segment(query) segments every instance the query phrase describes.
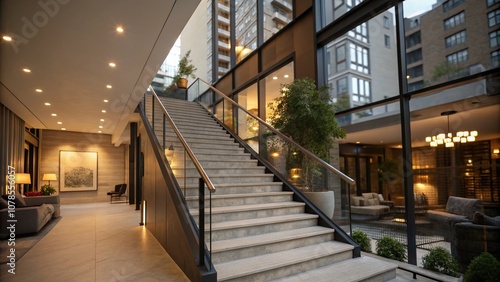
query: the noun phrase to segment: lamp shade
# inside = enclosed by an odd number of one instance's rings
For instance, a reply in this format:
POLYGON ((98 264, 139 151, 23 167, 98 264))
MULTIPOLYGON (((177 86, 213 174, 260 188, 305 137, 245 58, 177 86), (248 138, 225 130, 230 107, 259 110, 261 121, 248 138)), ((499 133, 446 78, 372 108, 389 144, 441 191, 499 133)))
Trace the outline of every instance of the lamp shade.
POLYGON ((57 178, 56 174, 52 173, 45 173, 47 174, 43 174, 42 180, 49 181, 53 180, 57 180, 57 178))
POLYGON ((29 173, 16 173, 15 176, 15 183, 18 184, 31 184, 31 180, 30 175, 29 173))

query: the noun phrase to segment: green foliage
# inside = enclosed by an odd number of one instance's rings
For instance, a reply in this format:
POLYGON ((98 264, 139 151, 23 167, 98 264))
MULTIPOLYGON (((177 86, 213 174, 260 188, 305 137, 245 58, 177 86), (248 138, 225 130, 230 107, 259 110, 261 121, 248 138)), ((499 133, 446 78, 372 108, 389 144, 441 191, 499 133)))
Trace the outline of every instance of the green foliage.
POLYGON ((56 191, 54 187, 48 184, 46 184, 42 186, 40 192, 43 196, 44 195, 48 196, 55 193, 56 191))
POLYGON ((434 69, 433 69, 431 81, 434 82, 440 80, 441 78, 446 76, 452 73, 459 71, 460 69, 458 65, 452 62, 446 61, 444 61, 434 66, 434 69))
POLYGON ((383 181, 388 184, 395 180, 399 177, 399 169, 398 164, 394 161, 390 159, 385 159, 378 167, 378 169, 379 179, 383 181))
MULTIPOLYGON (((268 105, 273 113, 269 123, 296 142, 324 160, 328 160, 329 150, 335 145, 335 139, 345 138, 345 133, 343 129, 338 126, 335 116, 335 109, 333 105, 326 85, 318 88, 313 80, 309 78, 295 79, 292 83, 282 85, 280 91, 281 95, 268 105)), ((287 164, 290 168, 295 166, 301 168, 304 175, 305 187, 312 187, 313 177, 319 173, 319 167, 315 166, 314 162, 299 154, 294 156, 294 160, 287 160, 287 164), (290 162, 294 163, 292 166, 290 162)))
POLYGON ((365 232, 358 230, 354 230, 352 233, 352 237, 355 242, 360 245, 362 251, 367 252, 371 252, 371 241, 370 239, 365 232))
POLYGON ((422 260, 423 266, 426 269, 439 272, 448 275, 456 277, 460 276, 458 272, 459 268, 458 262, 452 257, 451 253, 442 247, 436 247, 431 249, 429 253, 423 256, 422 260))
POLYGON ((166 89, 170 89, 173 85, 175 85, 180 78, 189 78, 187 77, 195 78, 194 72, 198 69, 192 64, 192 60, 190 58, 190 54, 191 50, 189 50, 180 60, 178 64, 178 67, 176 75, 174 76, 171 85, 166 89))
POLYGON ((404 245, 395 239, 390 237, 383 237, 381 240, 377 241, 376 245, 376 249, 377 255, 391 259, 399 261, 405 261, 407 257, 406 252, 404 245))
POLYGON ((492 282, 499 281, 500 277, 500 263, 497 259, 487 252, 483 252, 483 253, 472 260, 468 267, 464 276, 464 281, 469 282, 492 282))

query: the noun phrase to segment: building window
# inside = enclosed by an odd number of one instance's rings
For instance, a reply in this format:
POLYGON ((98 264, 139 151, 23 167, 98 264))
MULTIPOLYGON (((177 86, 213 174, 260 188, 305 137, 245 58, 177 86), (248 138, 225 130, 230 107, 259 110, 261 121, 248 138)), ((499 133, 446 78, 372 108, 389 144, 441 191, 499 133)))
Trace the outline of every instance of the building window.
POLYGON ((487 6, 489 7, 495 4, 500 3, 500 0, 487 0, 487 6))
POLYGON ((445 47, 447 48, 460 44, 465 43, 466 39, 466 31, 464 30, 461 31, 445 38, 445 47))
POLYGON ((424 83, 423 81, 419 81, 417 82, 408 84, 408 90, 409 92, 417 90, 424 88, 424 83))
POLYGON ((464 2, 464 0, 450 0, 443 3, 443 11, 446 12, 458 6, 464 2))
POLYGON ((490 39, 490 47, 495 47, 499 45, 500 45, 500 30, 496 30, 498 31, 491 32, 489 35, 490 39))
POLYGON ((492 12, 488 13, 488 22, 490 27, 491 27, 495 25, 500 23, 500 9, 498 9, 492 12))
POLYGON ((345 77, 338 80, 337 81, 337 96, 340 96, 338 95, 346 93, 348 92, 347 77, 345 77))
POLYGON ((411 64, 422 60, 422 50, 420 49, 418 49, 409 53, 407 53, 407 64, 411 64))
POLYGON ((495 51, 491 53, 491 57, 492 67, 495 68, 500 66, 500 50, 496 50, 498 51, 495 51))
POLYGON ((445 30, 447 30, 464 23, 465 21, 465 12, 463 11, 449 18, 444 20, 444 26, 445 30))
POLYGON ((359 72, 367 74, 369 73, 368 49, 358 45, 351 43, 350 46, 350 68, 359 72))
POLYGON ((390 37, 388 35, 384 35, 384 39, 385 47, 390 48, 390 37))
POLYGON ((344 45, 342 45, 336 48, 336 66, 337 72, 340 72, 345 70, 346 68, 346 46, 344 45))
POLYGON ((418 31, 406 37, 406 47, 409 48, 410 48, 421 43, 421 35, 420 31, 418 31))
POLYGON ((390 27, 390 21, 388 17, 384 16, 383 19, 383 24, 384 28, 389 29, 390 27))
POLYGON ((447 60, 448 62, 457 64, 464 61, 468 60, 468 51, 469 50, 465 49, 449 55, 447 56, 447 60))
POLYGON ((368 37, 367 24, 366 22, 359 25, 354 29, 350 31, 349 32, 348 34, 349 36, 358 40, 365 43, 368 43, 368 37))
POLYGON ((349 10, 355 6, 361 3, 364 0, 348 0, 346 1, 347 9, 348 10, 349 10))
POLYGON ((418 77, 423 76, 423 65, 418 65, 418 66, 411 68, 408 69, 407 74, 409 79, 418 77))
POLYGON ((356 77, 352 77, 351 79, 352 85, 352 99, 354 103, 359 104, 363 104, 370 103, 371 101, 370 86, 370 82, 356 77))

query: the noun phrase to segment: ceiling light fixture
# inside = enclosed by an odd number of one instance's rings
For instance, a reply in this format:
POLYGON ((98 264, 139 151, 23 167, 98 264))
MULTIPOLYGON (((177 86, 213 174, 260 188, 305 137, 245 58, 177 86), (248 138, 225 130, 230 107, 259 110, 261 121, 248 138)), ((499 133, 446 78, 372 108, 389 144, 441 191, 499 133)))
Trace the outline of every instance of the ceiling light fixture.
POLYGON ((118 26, 116 29, 117 32, 119 33, 123 33, 124 31, 123 27, 122 26, 118 26))
POLYGON ((35 89, 36 92, 42 93, 44 91, 41 89, 35 89))
POLYGON ((50 115, 54 117, 58 115, 56 113, 52 113, 52 114, 50 115))
POLYGON ((112 87, 112 85, 106 85, 106 88, 111 89, 112 87))
POLYGON ((27 73, 30 73, 32 71, 30 69, 26 68, 24 68, 23 71, 27 73))
POLYGON ((273 80, 277 80, 278 78, 279 77, 275 76, 274 75, 273 80))
POLYGON ((106 121, 104 119, 100 119, 101 123, 102 122, 106 121))
POLYGON ((102 110, 102 113, 106 113, 106 110, 102 110))
POLYGON ((110 62, 109 65, 109 66, 114 68, 115 66, 116 68, 116 64, 114 62, 110 62))
POLYGON ((285 73, 284 78, 289 78, 289 76, 290 75, 286 74, 285 73))
POLYGON ((2 37, 4 41, 8 41, 8 42, 12 41, 12 37, 5 35, 2 37))
POLYGON ((99 129, 98 133, 102 133, 101 129, 100 131, 99 129))
POLYGON ((104 103, 108 103, 110 101, 106 99, 103 100, 104 103))
POLYGON ((45 103, 44 104, 44 105, 49 106, 52 104, 47 102, 45 103))
POLYGON ((63 123, 59 121, 59 122, 56 123, 60 125, 63 123))
POLYGON ((453 111, 446 111, 441 113, 441 116, 447 116, 447 131, 445 135, 445 133, 441 133, 437 135, 433 136, 429 136, 425 138, 425 141, 429 143, 431 147, 436 147, 439 145, 444 145, 449 148, 454 147, 454 143, 463 143, 474 142, 478 135, 478 131, 458 131, 455 135, 450 132, 449 127, 449 116, 458 113, 452 110, 453 111))
POLYGON ((67 129, 63 127, 62 129, 61 127, 61 130, 65 130, 67 129))
POLYGON ((102 126, 98 126, 98 128, 102 129, 104 127, 102 126))

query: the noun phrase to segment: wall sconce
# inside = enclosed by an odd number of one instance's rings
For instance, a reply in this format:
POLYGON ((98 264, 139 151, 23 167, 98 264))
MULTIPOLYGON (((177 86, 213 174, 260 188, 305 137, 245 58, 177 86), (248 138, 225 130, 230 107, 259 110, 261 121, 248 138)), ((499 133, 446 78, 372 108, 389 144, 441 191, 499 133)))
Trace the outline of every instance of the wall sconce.
POLYGON ((144 200, 142 201, 141 210, 141 219, 140 224, 141 226, 146 225, 146 200, 144 200))
POLYGON ((20 184, 20 188, 21 187, 19 192, 22 194, 24 194, 24 184, 31 184, 31 178, 29 173, 16 173, 15 176, 15 182, 16 184, 20 184))
POLYGON ((500 154, 500 149, 498 148, 494 149, 493 150, 493 154, 500 154))
POLYGON ((47 185, 51 186, 51 185, 50 181, 52 180, 56 181, 57 179, 57 178, 56 174, 52 173, 46 173, 48 174, 43 174, 42 180, 45 181, 49 181, 49 184, 47 185))
POLYGON ((292 168, 290 171, 290 177, 294 180, 298 180, 296 179, 300 178, 301 169, 299 168, 292 168))
POLYGON ((173 159, 174 151, 174 147, 172 143, 171 143, 169 147, 166 149, 165 150, 165 154, 170 165, 171 165, 173 159))

